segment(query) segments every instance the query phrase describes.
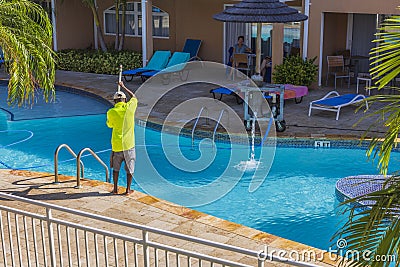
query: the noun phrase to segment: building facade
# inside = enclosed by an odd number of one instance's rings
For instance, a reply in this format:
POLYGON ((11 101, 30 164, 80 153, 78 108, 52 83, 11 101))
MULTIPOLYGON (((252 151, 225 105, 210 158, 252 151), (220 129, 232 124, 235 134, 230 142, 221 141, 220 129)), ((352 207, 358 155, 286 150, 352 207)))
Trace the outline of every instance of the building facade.
MULTIPOLYGON (((296 53, 308 58, 317 58, 316 62, 320 67, 319 82, 321 86, 326 69, 326 56, 335 54, 339 51, 348 50, 353 55, 368 57, 369 50, 373 45, 372 41, 375 37, 376 30, 386 15, 400 14, 397 8, 398 1, 394 0, 377 1, 372 0, 297 0, 285 2, 309 16, 308 20, 304 22, 285 25, 283 40, 273 45, 282 46, 284 56, 296 53)), ((152 50, 162 50, 181 51, 187 38, 202 40, 199 56, 204 60, 213 61, 224 63, 227 59, 227 51, 235 42, 239 35, 245 36, 246 43, 255 50, 255 29, 254 25, 240 23, 224 23, 214 20, 212 16, 238 1, 216 0, 199 0, 195 1, 181 0, 153 0, 148 2, 152 3, 151 18, 147 23, 153 27, 152 50)), ((93 18, 90 8, 83 5, 81 0, 58 1, 55 2, 56 37, 57 49, 84 48, 92 48, 96 45, 93 18)), ((140 0, 128 1, 125 44, 124 49, 142 51, 142 9, 140 0)), ((114 0, 97 0, 98 13, 100 20, 100 25, 106 42, 109 47, 113 47, 116 27, 114 0)), ((263 33, 262 54, 272 56, 271 25, 263 25, 263 33)), ((365 71, 368 67, 368 61, 358 62, 361 71, 365 71)))

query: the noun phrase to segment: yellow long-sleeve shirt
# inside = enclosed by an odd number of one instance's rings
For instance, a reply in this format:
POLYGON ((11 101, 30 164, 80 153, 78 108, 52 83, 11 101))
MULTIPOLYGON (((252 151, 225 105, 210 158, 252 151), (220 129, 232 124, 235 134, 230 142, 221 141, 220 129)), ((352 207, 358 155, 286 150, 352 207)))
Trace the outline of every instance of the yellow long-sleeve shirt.
POLYGON ((111 141, 112 147, 112 151, 117 152, 132 149, 135 145, 135 141, 134 124, 135 126, 134 118, 138 102, 136 97, 132 97, 127 103, 121 102, 116 103, 114 107, 108 110, 107 115, 107 126, 113 129, 112 134, 111 141))

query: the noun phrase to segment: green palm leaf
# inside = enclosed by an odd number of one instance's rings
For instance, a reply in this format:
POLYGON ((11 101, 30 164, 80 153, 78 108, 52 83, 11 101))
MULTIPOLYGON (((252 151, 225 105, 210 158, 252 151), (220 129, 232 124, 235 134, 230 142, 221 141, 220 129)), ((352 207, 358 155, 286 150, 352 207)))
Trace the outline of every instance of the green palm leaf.
POLYGON ((352 204, 351 208, 347 208, 343 211, 346 212, 350 209, 350 214, 349 219, 335 237, 344 238, 347 242, 348 246, 346 247, 348 260, 348 266, 369 266, 373 267, 380 266, 388 266, 393 263, 389 261, 378 261, 377 259, 388 258, 396 260, 396 266, 399 266, 400 260, 395 256, 399 255, 400 235, 400 176, 393 176, 387 178, 381 190, 365 195, 345 201, 342 205, 352 204), (361 204, 353 205, 356 203, 366 203, 371 203, 370 207, 358 212, 361 204), (355 251, 359 252, 358 257, 354 252, 355 251))
POLYGON ((39 87, 43 89, 45 101, 49 101, 54 95, 55 65, 54 60, 55 55, 51 47, 52 41, 52 28, 51 23, 46 13, 41 6, 27 0, 0 0, 0 45, 4 51, 4 55, 10 76, 8 87, 8 100, 10 104, 16 104, 21 105, 25 103, 34 104, 35 92, 39 87))
MULTIPOLYGON (((342 205, 350 212, 348 220, 334 237, 346 238, 348 246, 345 248, 349 251, 359 251, 359 259, 352 253, 344 255, 351 261, 341 261, 350 266, 393 266, 390 260, 394 260, 394 266, 400 266, 400 260, 400 186, 400 176, 393 176, 387 178, 381 190, 345 201, 342 205), (369 203, 370 207, 359 211, 357 203, 369 203), (377 260, 385 256, 387 261, 377 260), (370 252, 367 256, 361 256, 366 252, 370 252)), ((392 150, 398 145, 398 138, 400 130, 400 95, 375 95, 367 99, 369 105, 379 105, 379 110, 368 114, 363 119, 371 119, 372 123, 363 136, 365 140, 368 134, 377 127, 385 130, 384 136, 376 136, 372 138, 367 152, 369 158, 378 158, 378 166, 381 173, 387 174, 392 150)), ((370 54, 371 66, 370 72, 375 83, 373 88, 382 89, 388 87, 400 92, 400 89, 388 86, 392 80, 400 74, 400 16, 394 16, 386 20, 376 35, 376 47, 372 49, 370 54)))

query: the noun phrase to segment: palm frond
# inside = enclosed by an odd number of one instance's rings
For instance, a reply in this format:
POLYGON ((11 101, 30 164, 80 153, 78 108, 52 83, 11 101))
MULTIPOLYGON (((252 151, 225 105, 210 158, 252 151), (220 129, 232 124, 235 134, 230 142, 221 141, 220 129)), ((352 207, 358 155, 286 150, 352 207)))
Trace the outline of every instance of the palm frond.
POLYGON ((8 64, 8 69, 10 73, 10 78, 8 88, 8 100, 10 104, 16 104, 21 105, 25 103, 29 104, 33 104, 35 90, 40 87, 44 90, 44 95, 46 102, 54 96, 55 65, 54 58, 55 55, 51 48, 52 40, 52 28, 51 23, 45 11, 39 5, 27 0, 0 0, 0 36, 1 34, 0 45, 4 52, 4 57, 8 64))
MULTIPOLYGON (((346 248, 348 252, 356 251, 360 253, 358 256, 365 254, 370 254, 368 257, 364 256, 357 259, 353 253, 345 254, 349 257, 348 266, 369 266, 373 267, 384 266, 390 266, 391 262, 376 261, 377 258, 382 258, 382 256, 398 255, 398 248, 400 244, 399 236, 400 230, 400 176, 393 176, 388 178, 383 184, 381 190, 344 201, 341 205, 345 208, 343 212, 350 212, 349 219, 340 230, 336 233, 335 237, 340 238, 344 238, 347 242, 348 246, 346 248), (369 206, 360 211, 360 205, 354 205, 354 203, 370 203, 369 206), (352 204, 350 208, 347 204, 352 204)), ((400 259, 396 257, 396 265, 400 264, 400 259)))
POLYGON ((376 136, 371 139, 367 153, 368 158, 373 159, 378 158, 378 167, 382 174, 387 174, 389 165, 390 157, 393 148, 397 147, 399 141, 398 136, 400 132, 400 95, 377 95, 371 96, 367 99, 369 107, 381 103, 382 107, 375 111, 367 114, 360 119, 357 124, 364 120, 370 120, 371 122, 368 128, 361 137, 362 141, 370 137, 368 135, 373 128, 380 128, 385 131, 384 136, 376 136))
POLYGON ((377 42, 377 46, 371 50, 370 54, 371 58, 371 65, 372 67, 370 71, 373 78, 376 82, 378 89, 380 89, 385 86, 398 75, 400 74, 400 61, 398 60, 400 57, 400 34, 398 31, 400 23, 400 16, 394 16, 386 20, 382 25, 382 27, 378 28, 377 39, 373 42, 377 42))

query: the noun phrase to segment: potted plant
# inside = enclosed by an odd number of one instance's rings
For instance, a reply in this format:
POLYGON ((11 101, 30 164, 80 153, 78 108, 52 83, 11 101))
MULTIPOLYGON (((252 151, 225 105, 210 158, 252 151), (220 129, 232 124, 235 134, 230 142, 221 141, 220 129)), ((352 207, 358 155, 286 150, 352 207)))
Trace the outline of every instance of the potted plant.
POLYGON ((274 70, 272 74, 273 79, 274 83, 281 84, 287 84, 309 86, 316 81, 317 74, 318 70, 318 66, 314 64, 316 57, 309 59, 304 59, 297 55, 295 56, 290 56, 287 58, 285 58, 282 64, 275 66, 274 70))

